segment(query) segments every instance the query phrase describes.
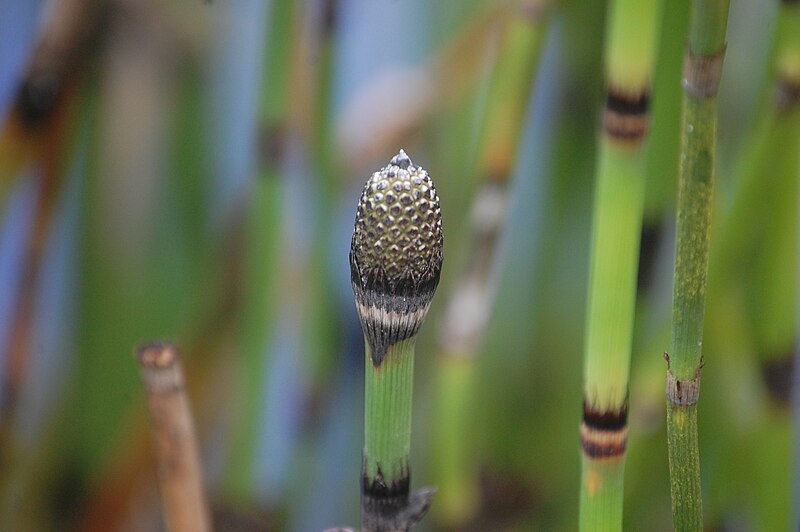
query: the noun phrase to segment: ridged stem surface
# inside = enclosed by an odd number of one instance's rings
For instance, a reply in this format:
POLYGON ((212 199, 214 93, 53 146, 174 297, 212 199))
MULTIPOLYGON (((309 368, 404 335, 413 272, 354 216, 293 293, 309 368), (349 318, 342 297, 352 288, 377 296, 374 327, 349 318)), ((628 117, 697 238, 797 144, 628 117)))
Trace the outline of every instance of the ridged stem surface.
POLYGON ((674 530, 702 530, 702 505, 700 489, 699 464, 699 454, 697 424, 697 407, 681 407, 668 404, 667 411, 668 437, 670 475, 674 530))
POLYGON ((408 467, 410 450, 414 355, 414 340, 410 339, 395 344, 389 348, 381 365, 376 367, 371 360, 368 343, 365 359, 365 439, 364 450, 365 472, 369 479, 377 478, 379 470, 387 484, 408 476, 408 467))
POLYGON ((697 423, 697 406, 702 365, 702 337, 704 320, 706 280, 714 182, 717 106, 716 96, 724 57, 729 0, 694 0, 691 10, 689 35, 684 64, 681 155, 679 170, 676 256, 674 279, 672 331, 668 360, 667 391, 667 417, 673 522, 674 530, 702 530, 702 511, 697 423))

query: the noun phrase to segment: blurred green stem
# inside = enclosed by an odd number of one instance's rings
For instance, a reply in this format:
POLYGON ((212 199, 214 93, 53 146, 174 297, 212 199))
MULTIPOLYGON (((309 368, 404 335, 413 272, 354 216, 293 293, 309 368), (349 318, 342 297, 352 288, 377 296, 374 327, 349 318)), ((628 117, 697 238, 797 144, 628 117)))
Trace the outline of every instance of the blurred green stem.
POLYGON ((472 227, 467 253, 467 263, 454 288, 440 335, 437 375, 436 421, 433 448, 437 484, 441 487, 441 500, 434 508, 440 520, 452 526, 463 525, 473 517, 478 507, 478 480, 477 465, 471 456, 472 441, 469 437, 471 402, 477 384, 475 366, 494 300, 493 274, 496 269, 496 250, 506 218, 509 180, 515 163, 530 97, 541 55, 550 7, 547 0, 520 1, 516 11, 509 13, 502 27, 496 62, 491 79, 479 145, 478 168, 480 183, 472 207, 472 227))
MULTIPOLYGON (((252 497, 256 455, 259 438, 264 428, 261 423, 263 398, 269 354, 269 343, 277 314, 277 275, 270 273, 278 271, 281 224, 281 183, 278 177, 277 161, 267 160, 247 197, 243 236, 244 244, 241 293, 242 303, 238 341, 239 359, 236 365, 236 393, 234 397, 231 437, 223 479, 225 496, 239 503, 245 502, 252 497)), ((268 146, 276 146, 279 152, 285 143, 282 135, 288 99, 289 55, 293 33, 284 29, 291 26, 294 10, 290 2, 275 2, 269 18, 271 24, 264 62, 260 128, 268 146)))

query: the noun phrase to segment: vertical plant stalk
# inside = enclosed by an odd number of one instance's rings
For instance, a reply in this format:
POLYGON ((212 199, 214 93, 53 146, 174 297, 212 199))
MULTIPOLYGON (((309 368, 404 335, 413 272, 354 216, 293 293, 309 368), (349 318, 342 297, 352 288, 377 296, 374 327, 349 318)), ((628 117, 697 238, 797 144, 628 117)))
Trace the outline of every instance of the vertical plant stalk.
POLYGON ((350 253, 351 277, 357 310, 365 337, 365 433, 362 474, 362 509, 361 524, 364 531, 404 531, 421 519, 427 511, 434 489, 426 488, 410 494, 410 457, 413 368, 416 335, 429 309, 441 272, 443 244, 439 199, 432 181, 425 170, 414 165, 402 149, 386 167, 372 175, 366 184, 359 201, 350 253))
MULTIPOLYGON (((791 426, 790 405, 792 389, 792 365, 795 361, 797 301, 797 284, 798 172, 800 168, 800 3, 783 1, 779 7, 775 43, 771 68, 772 81, 765 111, 761 116, 751 141, 751 149, 743 165, 746 173, 742 177, 742 200, 752 206, 754 216, 748 216, 749 223, 755 225, 754 238, 743 246, 743 253, 753 265, 752 281, 744 285, 764 387, 770 400, 769 407, 761 418, 764 423, 757 428, 756 451, 763 456, 749 477, 754 488, 753 506, 754 528, 766 530, 786 530, 797 527, 797 521, 792 521, 791 473, 785 467, 791 460, 791 426)), ((730 213, 731 218, 741 213, 730 213)))
MULTIPOLYGON (((3 396, 0 400, 0 468, 7 473, 0 476, 0 501, 11 500, 11 484, 25 462, 21 460, 16 439, 18 410, 35 340, 36 293, 39 287, 47 237, 52 225, 65 171, 66 154, 70 146, 84 70, 92 55, 87 49, 88 44, 97 40, 95 20, 101 17, 100 4, 94 0, 69 0, 53 3, 37 37, 35 48, 14 96, 8 115, 0 124, 0 212, 4 212, 10 190, 19 173, 27 166, 33 166, 40 175, 32 220, 26 236, 22 262, 22 277, 15 291, 14 306, 7 343, 0 347, 0 353, 4 354, 3 396)), ((8 503, 3 502, 0 521, 6 521, 8 503)))
MULTIPOLYGON (((745 474, 754 494, 749 500, 752 528, 762 530, 788 530, 792 521, 791 475, 786 466, 792 452, 789 446, 791 428, 790 405, 792 389, 792 365, 795 359, 797 300, 797 245, 798 159, 800 152, 800 6, 797 2, 783 0, 778 8, 773 47, 770 57, 768 83, 759 102, 755 123, 742 154, 734 166, 735 193, 729 209, 717 212, 725 218, 715 224, 714 244, 710 250, 706 312, 710 317, 732 312, 740 315, 752 345, 748 350, 755 353, 768 403, 747 445, 748 452, 764 457, 745 474)), ((733 327, 727 319, 722 329, 705 331, 716 339, 722 333, 725 345, 715 345, 715 351, 728 353, 742 345, 740 339, 725 330, 733 327)))
POLYGON ((691 7, 689 35, 684 61, 681 160, 679 171, 676 256, 675 263, 671 342, 669 355, 665 355, 668 365, 666 383, 668 438, 673 522, 675 530, 702 530, 702 512, 699 455, 697 432, 697 407, 702 366, 702 340, 714 178, 717 108, 717 93, 725 52, 725 39, 729 0, 694 0, 691 7))
POLYGON ((0 123, 0 211, 4 209, 8 189, 19 171, 27 165, 34 165, 41 175, 33 221, 27 236, 22 267, 23 275, 17 295, 8 343, 0 349, 5 355, 4 395, 0 409, 0 432, 4 432, 13 417, 27 369, 34 315, 34 300, 46 237, 51 225, 64 171, 64 154, 69 146, 69 137, 76 108, 76 95, 82 72, 88 61, 87 45, 96 38, 93 18, 101 15, 98 2, 94 0, 69 0, 55 3, 41 30, 32 56, 17 89, 9 115, 4 123, 0 123))
POLYGON ((786 284, 781 285, 776 295, 784 304, 778 306, 783 310, 788 307, 790 311, 779 314, 780 331, 787 326, 787 345, 793 348, 793 360, 774 372, 788 381, 783 399, 789 403, 794 412, 789 421, 794 421, 794 446, 792 450, 794 454, 793 489, 787 505, 789 509, 789 523, 796 527, 800 521, 799 509, 800 495, 800 439, 797 432, 800 410, 800 354, 797 340, 800 330, 798 324, 800 297, 797 265, 800 261, 798 254, 800 250, 798 210, 798 180, 800 173, 798 162, 800 147, 800 2, 783 0, 778 14, 777 51, 775 61, 775 87, 772 119, 776 121, 776 136, 785 136, 781 141, 788 144, 781 152, 781 160, 786 162, 780 167, 782 180, 791 186, 783 192, 791 195, 788 200, 795 209, 787 209, 786 217, 776 223, 783 223, 791 229, 784 231, 786 248, 791 249, 791 257, 784 253, 775 259, 784 262, 780 266, 783 278, 793 283, 794 289, 789 296, 791 300, 786 297, 786 284), (793 323, 788 323, 786 314, 790 315, 793 323), (779 125, 790 128, 786 132, 779 125))
POLYGON ((97 22, 103 18, 105 13, 104 2, 97 0, 65 0, 48 6, 47 16, 43 19, 32 56, 28 62, 22 79, 18 85, 10 111, 4 122, 0 122, 0 208, 4 207, 11 185, 21 170, 51 148, 53 142, 57 145, 62 141, 63 133, 62 129, 71 118, 74 111, 74 100, 86 66, 92 56, 90 48, 98 39, 101 25, 97 22))
POLYGON ((644 197, 645 158, 643 149, 648 132, 651 79, 653 75, 660 8, 660 1, 615 0, 609 6, 605 55, 607 95, 603 117, 595 194, 584 367, 583 418, 580 429, 582 456, 582 476, 580 502, 580 530, 620 530, 622 526, 624 460, 627 440, 628 382, 636 294, 638 259, 644 197))
POLYGON ((267 370, 272 354, 268 347, 272 339, 272 328, 278 314, 278 283, 280 236, 283 205, 279 201, 281 186, 278 175, 286 147, 285 131, 291 91, 288 78, 294 53, 293 33, 298 15, 296 6, 290 2, 271 3, 270 25, 263 59, 259 119, 263 130, 261 144, 264 150, 260 177, 253 182, 244 211, 243 231, 242 280, 235 290, 240 291, 241 305, 237 345, 239 359, 236 365, 237 383, 231 402, 234 406, 230 434, 230 442, 221 481, 223 497, 235 504, 249 504, 254 500, 255 462, 262 433, 263 401, 267 370))
POLYGON ((791 353, 796 333, 794 329, 795 312, 794 289, 796 265, 795 246, 797 195, 797 167, 800 148, 800 40, 800 3, 783 1, 778 11, 774 50, 771 58, 769 91, 757 124, 750 138, 749 147, 738 166, 741 175, 733 203, 725 218, 711 254, 709 265, 711 282, 709 299, 715 295, 714 290, 734 284, 744 275, 753 275, 753 281, 742 288, 747 295, 749 312, 754 328, 756 348, 762 358, 762 369, 770 395, 779 405, 788 403, 789 374, 786 370, 791 362, 791 353), (742 270, 751 267, 752 272, 742 270))
POLYGON ((467 253, 467 263, 456 283, 448 304, 439 337, 439 348, 435 431, 433 439, 436 473, 441 493, 436 507, 441 521, 452 526, 463 525, 473 517, 479 505, 477 465, 470 455, 472 445, 469 436, 471 401, 474 394, 476 361, 493 307, 495 295, 496 252, 507 216, 508 189, 512 170, 516 161, 519 142, 542 49, 550 8, 548 0, 521 0, 502 26, 496 61, 492 74, 479 144, 478 172, 479 186, 471 208, 471 229, 467 253))
POLYGON ((159 484, 167 529, 171 532, 201 532, 210 530, 210 519, 204 491, 202 474, 193 420, 185 387, 183 370, 179 360, 177 347, 171 344, 159 343, 148 343, 137 348, 136 357, 147 395, 152 424, 152 429, 155 442, 159 484))

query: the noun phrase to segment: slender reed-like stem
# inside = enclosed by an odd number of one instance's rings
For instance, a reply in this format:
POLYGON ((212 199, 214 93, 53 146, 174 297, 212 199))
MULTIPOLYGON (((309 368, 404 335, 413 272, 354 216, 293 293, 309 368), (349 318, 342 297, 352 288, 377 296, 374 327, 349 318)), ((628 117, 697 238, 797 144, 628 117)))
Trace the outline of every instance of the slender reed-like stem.
POLYGON ((757 199, 746 203, 756 204, 759 224, 752 238, 758 245, 751 254, 755 262, 755 278, 752 284, 750 314, 753 319, 756 344, 762 359, 762 373, 772 404, 778 406, 760 439, 768 456, 757 470, 763 472, 760 492, 764 494, 756 500, 758 525, 763 529, 787 529, 798 526, 797 506, 790 503, 799 499, 800 475, 796 467, 800 462, 800 452, 795 448, 794 497, 789 486, 790 477, 785 470, 785 451, 786 433, 791 419, 786 408, 791 404, 797 410, 798 383, 793 377, 792 364, 799 368, 797 343, 798 185, 800 157, 800 3, 784 0, 779 7, 772 71, 773 80, 768 112, 763 115, 755 145, 755 152, 745 167, 742 186, 742 196, 750 195, 757 199))
POLYGON ((359 201, 350 253, 351 277, 357 310, 365 337, 365 442, 363 451, 361 524, 364 531, 404 531, 421 519, 427 510, 434 490, 426 488, 410 495, 410 455, 414 346, 417 333, 430 306, 441 273, 443 241, 439 200, 432 181, 425 170, 413 164, 402 149, 386 167, 372 175, 366 185, 359 201))
POLYGON ((520 1, 516 12, 503 26, 489 90, 481 135, 478 164, 479 187, 471 208, 471 231, 467 254, 467 263, 456 283, 449 301, 439 340, 439 348, 435 432, 433 437, 434 463, 441 493, 436 508, 442 521, 453 526, 461 525, 471 519, 478 507, 478 488, 477 465, 470 455, 471 442, 469 438, 470 403, 475 387, 475 363, 492 310, 495 292, 496 251, 507 215, 508 186, 515 161, 532 87, 540 59, 549 10, 548 0, 520 1))
MULTIPOLYGON (((800 5, 795 2, 781 2, 776 17, 774 48, 771 56, 768 81, 756 115, 755 125, 735 168, 736 188, 731 207, 720 214, 725 217, 715 225, 714 245, 710 251, 707 296, 707 313, 717 323, 723 308, 741 308, 744 330, 751 334, 751 343, 743 348, 755 354, 766 394, 765 409, 754 428, 755 436, 748 439, 748 453, 763 456, 748 474, 748 483, 752 488, 751 527, 761 530, 788 530, 792 521, 791 473, 785 467, 792 453, 789 446, 791 426, 792 365, 795 361, 796 327, 798 164, 800 151, 800 5)), ((714 351, 728 354, 742 344, 738 335, 731 335, 725 330, 734 327, 727 318, 721 332, 727 346, 715 346, 714 351)), ((711 330, 705 333, 714 338, 719 336, 711 330)))
POLYGON ((691 10, 689 36, 684 60, 681 159, 679 171, 676 256, 674 282, 672 328, 666 384, 669 457, 673 516, 673 525, 676 530, 702 530, 702 513, 699 456, 697 433, 697 407, 702 366, 702 339, 705 303, 705 291, 714 181, 717 105, 716 96, 724 58, 729 0, 694 0, 691 10))
MULTIPOLYGON (((800 166, 800 3, 782 2, 778 12, 775 46, 766 110, 761 115, 751 139, 751 148, 745 161, 741 184, 743 199, 754 213, 748 221, 755 226, 756 238, 744 243, 743 255, 749 258, 743 262, 753 266, 752 281, 744 284, 755 345, 767 394, 770 400, 766 415, 762 416, 756 444, 764 456, 754 471, 754 527, 763 530, 791 530, 791 474, 785 469, 792 453, 789 448, 791 420, 789 407, 791 399, 791 372, 797 335, 796 324, 798 177, 800 166)), ((741 215, 732 211, 730 217, 741 215)), ((742 278, 748 273, 739 271, 742 278)))
POLYGON ((746 284, 750 313, 754 328, 756 347, 762 359, 762 371, 771 397, 779 404, 788 404, 789 376, 786 370, 791 362, 793 345, 795 340, 795 287, 796 256, 798 153, 800 149, 800 4, 783 2, 778 13, 772 84, 766 109, 753 136, 750 157, 745 160, 741 186, 742 203, 749 207, 746 212, 732 212, 728 217, 746 216, 755 228, 751 239, 744 243, 742 257, 749 254, 754 270, 754 282, 746 284))
POLYGON ((201 532, 210 530, 210 519, 203 486, 203 478, 194 428, 194 424, 185 388, 184 376, 176 345, 162 343, 148 343, 137 348, 136 356, 147 395, 155 442, 159 484, 167 529, 171 532, 201 532))
POLYGON ((292 31, 282 31, 295 25, 297 6, 290 2, 277 2, 271 5, 269 37, 264 56, 263 74, 263 91, 261 95, 260 114, 261 126, 264 130, 264 144, 270 147, 274 153, 265 154, 260 178, 252 183, 247 199, 247 205, 241 209, 245 213, 243 227, 242 281, 236 288, 242 297, 238 336, 237 383, 231 401, 233 407, 228 451, 221 481, 224 497, 234 503, 247 504, 254 500, 255 469, 254 465, 262 432, 263 398, 265 383, 271 352, 268 348, 273 330, 269 324, 274 322, 277 316, 280 260, 279 256, 282 205, 280 199, 281 182, 277 177, 280 155, 286 144, 283 125, 289 108, 289 83, 283 81, 288 75, 291 65, 292 31))
POLYGON ((580 530, 621 530, 622 522, 624 460, 627 440, 628 382, 634 315, 639 245, 644 197, 644 179, 645 163, 643 146, 648 132, 650 87, 653 74, 660 5, 658 0, 643 2, 617 0, 610 3, 605 56, 607 94, 600 145, 595 195, 585 354, 583 419, 580 432, 582 452, 582 474, 580 508, 580 530))
POLYGON ((79 83, 88 61, 92 56, 90 46, 97 38, 106 3, 98 0, 64 0, 52 4, 48 16, 44 18, 33 53, 25 68, 25 73, 18 86, 9 114, 0 123, 0 211, 4 206, 11 186, 21 170, 44 152, 48 143, 63 142, 64 134, 61 130, 67 122, 64 117, 72 113, 74 89, 79 83))

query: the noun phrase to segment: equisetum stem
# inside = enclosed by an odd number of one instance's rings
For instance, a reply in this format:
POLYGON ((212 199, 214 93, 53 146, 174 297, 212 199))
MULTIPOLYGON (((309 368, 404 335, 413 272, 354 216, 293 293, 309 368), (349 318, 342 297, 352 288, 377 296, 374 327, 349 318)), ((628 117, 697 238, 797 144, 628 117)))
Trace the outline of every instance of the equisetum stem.
POLYGON ((415 340, 411 338, 390 346, 380 366, 374 365, 368 343, 365 352, 365 442, 363 452, 362 493, 362 530, 386 531, 405 530, 422 518, 427 511, 434 489, 424 489, 412 495, 410 491, 410 455, 414 354, 415 340))
MULTIPOLYGON (((790 421, 794 421, 794 445, 792 449, 794 462, 791 494, 788 505, 790 522, 796 529, 800 523, 800 460, 800 435, 797 431, 800 426, 800 345, 797 341, 800 331, 799 321, 800 315, 800 273, 796 267, 800 262, 800 240, 797 191, 800 168, 798 164, 800 117, 800 3, 789 0, 784 0, 781 5, 778 17, 776 68, 775 113, 777 120, 790 121, 792 127, 783 142, 794 143, 794 150, 786 150, 795 156, 785 155, 787 161, 792 161, 781 169, 786 173, 785 179, 792 184, 794 205, 793 220, 786 224, 792 227, 793 241, 790 246, 794 254, 785 261, 791 266, 784 272, 794 277, 793 301, 787 303, 792 307, 793 361, 780 374, 790 373, 787 386, 790 404, 793 411, 790 421), (787 371, 794 364, 793 372, 787 371)), ((781 290, 786 291, 786 287, 782 285, 781 290)))
MULTIPOLYGON (((274 323, 278 314, 280 280, 282 215, 285 207, 280 198, 284 182, 278 178, 280 156, 274 153, 265 158, 260 177, 252 183, 242 226, 244 242, 241 263, 241 283, 236 286, 242 301, 238 335, 237 383, 233 397, 229 449, 221 480, 223 496, 229 501, 248 504, 255 500, 255 466, 262 428, 265 381, 272 354, 269 348, 273 331, 267 324, 274 323)), ((263 79, 283 79, 289 69, 293 49, 292 32, 283 29, 293 25, 300 5, 290 2, 277 2, 270 6, 268 41, 262 64, 263 79)), ((265 129, 266 144, 277 153, 286 149, 287 140, 280 125, 287 120, 290 90, 288 81, 264 83, 259 112, 259 119, 265 129)))
POLYGON ((477 165, 478 187, 471 208, 467 261, 452 291, 440 332, 437 377, 436 417, 432 442, 437 480, 441 489, 436 508, 440 520, 450 526, 459 526, 469 521, 478 509, 478 480, 477 465, 470 455, 473 445, 469 437, 470 411, 476 383, 476 361, 494 305, 497 249, 507 217, 508 189, 518 150, 531 92, 542 51, 550 4, 549 0, 520 0, 509 13, 501 29, 496 62, 493 69, 482 127, 477 165))
POLYGON ((600 145, 595 196, 585 349, 583 419, 580 429, 582 456, 582 475, 580 505, 580 530, 621 530, 622 522, 624 461, 627 439, 628 382, 633 326, 641 223, 644 200, 645 144, 649 123, 650 87, 654 66, 660 8, 660 1, 615 0, 609 6, 605 60, 607 91, 600 145))
POLYGON ((369 345, 366 346, 365 369, 365 442, 363 454, 366 479, 370 482, 381 479, 378 483, 390 488, 393 483, 403 484, 396 487, 408 497, 409 460, 410 448, 414 352, 414 339, 407 339, 391 346, 380 366, 373 365, 369 345))
POLYGON ((673 520, 675 530, 702 530, 702 511, 697 423, 697 407, 702 366, 702 336, 704 319, 706 279, 714 182, 717 104, 716 96, 723 65, 729 0, 694 0, 691 9, 689 35, 684 61, 681 160, 679 171, 676 254, 673 301, 672 328, 666 383, 668 438, 673 520))
MULTIPOLYGON (((792 365, 795 361, 797 301, 797 279, 798 178, 800 171, 800 3, 783 1, 779 6, 770 81, 764 107, 750 140, 744 163, 738 195, 748 212, 730 212, 727 219, 745 215, 741 224, 750 223, 753 237, 740 242, 742 256, 749 256, 753 269, 751 281, 745 284, 746 300, 762 377, 769 404, 758 430, 757 447, 752 451, 761 456, 751 480, 754 489, 753 506, 753 528, 764 530, 782 530, 797 529, 797 519, 793 519, 792 476, 785 468, 791 461, 791 424, 792 365)), ((728 267, 744 277, 748 273, 728 263, 728 267)), ((716 258, 712 250, 711 263, 716 258)))
POLYGON ((355 301, 365 338, 365 438, 362 474, 362 531, 405 531, 422 518, 427 511, 434 490, 426 489, 410 494, 410 456, 414 347, 417 333, 429 309, 441 272, 443 244, 439 199, 431 179, 425 170, 415 165, 402 150, 384 168, 370 177, 360 198, 350 251, 351 278, 355 301))
POLYGON ((799 156, 800 150, 800 3, 782 2, 778 13, 773 75, 768 111, 764 113, 754 136, 752 155, 742 178, 743 200, 757 208, 743 214, 756 216, 757 224, 748 215, 749 223, 755 225, 757 238, 745 243, 747 252, 753 253, 754 281, 746 285, 751 295, 750 313, 752 317, 756 342, 768 391, 775 404, 788 406, 790 386, 789 374, 797 332, 795 328, 796 303, 795 296, 796 248, 799 156))
POLYGON ((147 395, 155 442, 159 484, 167 530, 171 532, 201 532, 210 530, 210 519, 203 486, 203 478, 194 428, 194 424, 185 387, 183 371, 179 359, 177 349, 173 344, 151 343, 140 346, 136 351, 136 356, 147 395))

